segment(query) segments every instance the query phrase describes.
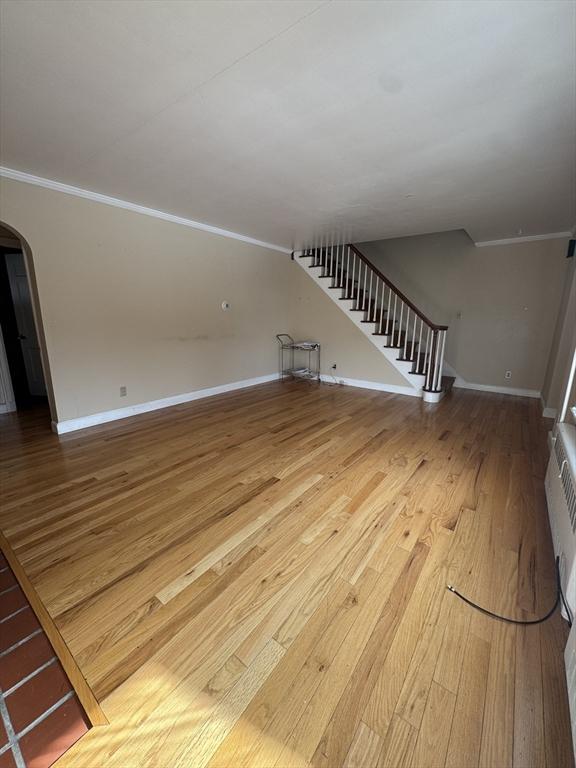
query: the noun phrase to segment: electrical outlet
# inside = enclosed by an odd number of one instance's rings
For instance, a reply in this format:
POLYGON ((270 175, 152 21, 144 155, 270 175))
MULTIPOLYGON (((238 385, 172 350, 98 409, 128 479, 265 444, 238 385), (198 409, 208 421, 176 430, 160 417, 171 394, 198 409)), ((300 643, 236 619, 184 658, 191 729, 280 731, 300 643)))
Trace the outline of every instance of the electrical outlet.
POLYGON ((505 374, 505 379, 511 379, 512 375, 512 372, 510 371, 506 371, 505 374))
POLYGON ((120 386, 120 397, 125 397, 127 394, 127 387, 125 386, 120 386))
POLYGON ((337 365, 338 364, 334 363, 331 366, 332 371, 337 369, 337 365))

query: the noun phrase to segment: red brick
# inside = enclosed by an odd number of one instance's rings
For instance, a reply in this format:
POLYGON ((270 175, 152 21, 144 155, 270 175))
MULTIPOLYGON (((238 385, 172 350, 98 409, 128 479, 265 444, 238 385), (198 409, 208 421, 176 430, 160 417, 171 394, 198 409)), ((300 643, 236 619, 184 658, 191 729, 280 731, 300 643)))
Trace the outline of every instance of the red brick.
POLYGON ((20 587, 18 587, 0 595, 0 619, 5 618, 20 608, 28 604, 28 602, 20 587))
POLYGON ((0 659, 0 688, 6 691, 35 670, 51 659, 55 654, 53 649, 45 634, 41 633, 15 649, 6 656, 0 659))
POLYGON ((17 583, 16 579, 14 575, 10 569, 0 572, 0 591, 2 591, 17 583))
POLYGON ((27 768, 47 768, 51 765, 82 736, 88 731, 88 726, 82 709, 76 697, 72 697, 20 740, 20 746, 27 768))
POLYGON ((16 764, 12 755, 12 751, 8 750, 1 755, 0 756, 0 768, 16 768, 16 764))
MULTIPOLYGON (((31 608, 27 609, 14 616, 1 624, 0 641, 0 652, 5 650, 17 642, 29 635, 41 627, 31 608)), ((6 656, 0 660, 0 663, 5 663, 6 656)))
POLYGON ((72 688, 60 664, 56 661, 5 698, 5 701, 15 730, 17 734, 65 695, 72 688))

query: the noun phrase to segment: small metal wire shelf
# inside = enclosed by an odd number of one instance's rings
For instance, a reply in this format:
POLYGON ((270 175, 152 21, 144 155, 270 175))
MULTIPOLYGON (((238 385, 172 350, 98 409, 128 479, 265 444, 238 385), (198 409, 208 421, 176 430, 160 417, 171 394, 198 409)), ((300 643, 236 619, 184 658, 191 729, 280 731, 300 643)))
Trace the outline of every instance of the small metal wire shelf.
MULTIPOLYGON (((288 377, 321 382, 320 371, 320 343, 315 341, 296 341, 288 334, 277 334, 276 337, 279 343, 279 371, 281 380, 288 377), (307 353, 307 365, 295 365, 295 353, 307 353)), ((300 358, 304 355, 300 354, 300 358)))

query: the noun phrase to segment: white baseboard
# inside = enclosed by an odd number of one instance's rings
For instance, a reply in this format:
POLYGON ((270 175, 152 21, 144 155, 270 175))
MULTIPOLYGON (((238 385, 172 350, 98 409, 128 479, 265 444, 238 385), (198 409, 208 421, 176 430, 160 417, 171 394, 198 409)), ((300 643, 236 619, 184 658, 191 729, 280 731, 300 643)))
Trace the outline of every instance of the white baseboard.
POLYGON ((537 390, 509 387, 494 385, 489 385, 470 382, 462 378, 456 370, 446 361, 444 361, 444 374, 454 376, 455 380, 453 384, 453 388, 461 388, 479 391, 483 391, 514 396, 520 396, 532 398, 541 398, 541 392, 537 390))
POLYGON ((541 393, 537 390, 517 388, 480 384, 469 382, 457 377, 453 385, 454 388, 461 388, 479 391, 483 391, 514 396, 520 396, 532 398, 541 398, 541 393))
POLYGON ((78 418, 56 422, 52 422, 52 430, 58 434, 62 434, 149 412, 224 393, 269 382, 279 378, 278 372, 262 376, 199 390, 130 406, 105 412, 101 412, 78 418))
POLYGON ((338 384, 360 388, 382 391, 393 394, 397 394, 420 398, 422 398, 421 391, 408 386, 396 385, 370 381, 345 378, 338 376, 334 377, 323 373, 320 378, 323 382, 331 384, 338 384))
POLYGON ((541 396, 540 398, 542 410, 542 418, 551 418, 555 419, 557 416, 557 409, 555 408, 547 407, 545 403, 544 398, 541 396))

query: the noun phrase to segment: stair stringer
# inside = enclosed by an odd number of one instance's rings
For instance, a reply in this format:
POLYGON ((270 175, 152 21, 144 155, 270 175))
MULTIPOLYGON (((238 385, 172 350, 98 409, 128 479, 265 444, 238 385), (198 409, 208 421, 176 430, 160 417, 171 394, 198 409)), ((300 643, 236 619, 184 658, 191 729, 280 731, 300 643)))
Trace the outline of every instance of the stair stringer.
POLYGON ((349 319, 392 365, 400 373, 412 390, 411 396, 419 397, 435 395, 430 401, 434 402, 438 400, 443 393, 423 393, 424 376, 412 373, 413 361, 405 361, 397 359, 398 349, 384 346, 389 337, 384 335, 373 336, 374 325, 370 323, 362 323, 362 313, 350 311, 354 305, 354 299, 341 299, 341 292, 330 287, 330 280, 320 277, 320 267, 309 269, 313 262, 313 256, 304 256, 295 254, 294 262, 299 266, 346 315, 349 319))

